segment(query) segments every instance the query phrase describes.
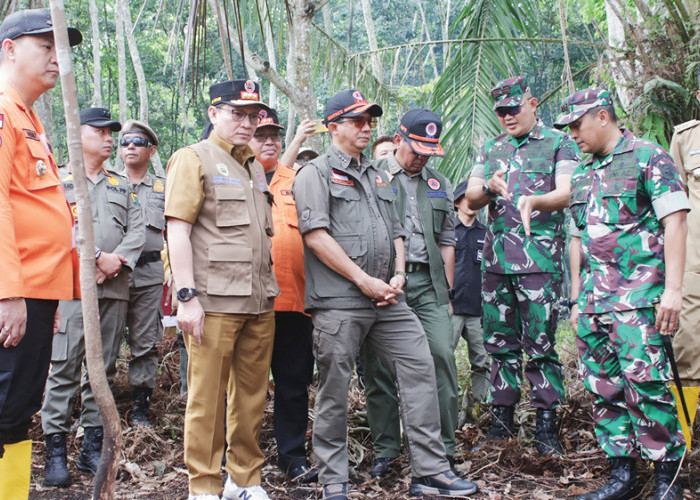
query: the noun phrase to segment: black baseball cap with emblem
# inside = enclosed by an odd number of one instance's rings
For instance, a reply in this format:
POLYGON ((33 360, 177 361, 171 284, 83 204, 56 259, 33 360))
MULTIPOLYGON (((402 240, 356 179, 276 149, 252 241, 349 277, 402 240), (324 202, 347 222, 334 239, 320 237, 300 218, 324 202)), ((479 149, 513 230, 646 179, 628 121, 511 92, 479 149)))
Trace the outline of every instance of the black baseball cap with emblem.
POLYGON ((426 156, 436 156, 443 157, 445 153, 439 142, 439 138, 442 130, 442 121, 438 115, 425 108, 418 108, 408 111, 401 120, 397 133, 406 140, 416 154, 426 156))
MULTIPOLYGON (((0 26, 0 43, 5 39, 9 39, 13 40, 22 36, 29 35, 37 35, 54 32, 50 10, 46 9, 29 9, 16 12, 6 17, 0 26)), ((68 32, 69 42, 72 47, 81 43, 83 38, 81 32, 77 29, 73 27, 67 27, 68 32)))
POLYGON ((369 103, 360 91, 352 89, 335 94, 326 104, 324 116, 324 123, 326 124, 344 117, 352 117, 359 116, 365 112, 369 112, 372 117, 380 117, 383 113, 382 107, 375 103, 369 103))
POLYGON ((278 114, 274 108, 269 108, 267 109, 262 109, 259 114, 260 120, 257 126, 257 130, 263 127, 272 127, 281 129, 285 128, 280 124, 278 114))
POLYGON ((90 125, 99 128, 109 128, 113 132, 117 132, 121 130, 121 124, 117 121, 112 120, 110 112, 107 109, 99 107, 94 107, 81 110, 80 113, 80 125, 90 125))
POLYGON ((260 98, 260 87, 258 83, 251 80, 229 80, 211 85, 209 90, 210 98, 210 104, 214 106, 221 104, 227 104, 235 106, 258 105, 266 111, 270 109, 260 98))

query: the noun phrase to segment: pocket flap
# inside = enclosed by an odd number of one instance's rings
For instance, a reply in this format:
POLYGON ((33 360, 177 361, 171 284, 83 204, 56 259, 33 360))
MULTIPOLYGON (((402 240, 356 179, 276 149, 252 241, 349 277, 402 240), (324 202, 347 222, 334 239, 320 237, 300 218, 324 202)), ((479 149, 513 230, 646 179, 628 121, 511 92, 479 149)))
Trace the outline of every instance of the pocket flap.
POLYGON ((215 184, 214 186, 215 198, 218 200, 245 200, 246 196, 244 188, 240 185, 230 184, 215 184))
POLYGON ((253 258, 253 250, 249 247, 226 244, 210 245, 209 252, 209 260, 212 261, 235 262, 252 262, 253 258))

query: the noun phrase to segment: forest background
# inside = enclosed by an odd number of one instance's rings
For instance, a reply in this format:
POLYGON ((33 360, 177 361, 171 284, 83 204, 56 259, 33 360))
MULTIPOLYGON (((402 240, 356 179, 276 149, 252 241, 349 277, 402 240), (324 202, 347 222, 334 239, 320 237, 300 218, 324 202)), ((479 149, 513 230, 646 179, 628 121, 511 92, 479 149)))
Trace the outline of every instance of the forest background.
MULTIPOLYGON (((322 118, 325 101, 338 90, 357 88, 386 111, 375 134, 393 133, 402 114, 413 106, 426 106, 441 115, 445 124, 442 140, 448 153, 442 162, 432 164, 456 182, 469 172, 473 158, 485 140, 500 131, 488 91, 501 78, 522 73, 540 102, 540 115, 547 125, 556 117, 561 99, 575 89, 599 85, 613 90, 623 123, 636 133, 668 146, 674 125, 695 117, 698 109, 695 99, 698 44, 698 0, 413 0, 386 2, 374 0, 150 0, 131 2, 124 0, 66 0, 65 5, 68 22, 83 31, 84 42, 73 50, 80 107, 104 106, 120 119, 138 118, 151 124, 161 140, 155 168, 159 169, 176 149, 196 141, 207 120, 208 85, 230 78, 248 78, 261 82, 264 99, 279 111, 290 139, 300 118, 322 118)), ((45 95, 39 107, 60 164, 68 161, 60 86, 45 95)), ((46 6, 46 0, 0 0, 0 18, 15 9, 46 6)), ((316 136, 310 144, 321 149, 329 142, 327 136, 316 136)))

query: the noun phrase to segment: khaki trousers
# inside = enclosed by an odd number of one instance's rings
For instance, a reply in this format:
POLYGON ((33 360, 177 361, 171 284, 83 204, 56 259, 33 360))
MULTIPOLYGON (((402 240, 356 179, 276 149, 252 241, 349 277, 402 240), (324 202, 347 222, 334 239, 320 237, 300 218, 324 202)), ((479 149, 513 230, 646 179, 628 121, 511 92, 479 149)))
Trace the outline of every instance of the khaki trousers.
POLYGON ((680 320, 680 328, 674 339, 673 345, 680 377, 686 386, 696 386, 700 384, 700 274, 693 272, 685 272, 683 280, 683 299, 680 320))
POLYGON ((224 417, 226 421, 227 460, 226 469, 235 483, 240 486, 260 485, 264 457, 258 442, 267 390, 274 333, 274 311, 259 315, 206 313, 202 343, 198 346, 193 337, 186 334, 185 340, 189 358, 187 374, 188 394, 184 432, 184 460, 189 472, 189 491, 191 495, 221 493, 222 485, 220 470, 224 444, 224 417))

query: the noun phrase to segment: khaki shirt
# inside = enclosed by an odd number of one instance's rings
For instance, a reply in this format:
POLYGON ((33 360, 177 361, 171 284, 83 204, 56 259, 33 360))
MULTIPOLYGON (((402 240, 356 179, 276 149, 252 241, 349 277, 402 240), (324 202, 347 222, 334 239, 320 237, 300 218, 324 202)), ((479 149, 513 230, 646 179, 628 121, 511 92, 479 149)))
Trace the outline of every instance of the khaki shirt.
MULTIPOLYGON (((92 209, 92 219, 96 248, 107 253, 116 253, 126 258, 127 262, 123 264, 124 270, 115 278, 109 279, 97 287, 98 298, 128 300, 129 294, 129 271, 133 270, 140 255, 145 241, 145 229, 139 199, 132 190, 128 179, 120 173, 103 168, 98 174, 97 182, 87 181, 92 209)), ((79 223, 77 215, 76 195, 72 175, 66 167, 61 172, 61 180, 63 184, 66 198, 70 206, 75 220, 76 230, 79 234, 79 223)))
POLYGON ((272 197, 269 193, 262 166, 255 160, 255 155, 249 147, 234 147, 212 132, 208 139, 177 151, 168 162, 165 208, 165 218, 173 217, 192 224, 191 236, 194 280, 198 298, 206 313, 259 314, 273 310, 273 302, 279 291, 272 269, 271 249, 272 223, 271 205, 272 197))
MULTIPOLYGON (((145 227, 145 243, 142 253, 142 257, 155 252, 160 253, 164 247, 163 232, 165 228, 164 210, 165 190, 165 178, 148 172, 138 184, 131 186, 139 199, 142 209, 145 227)), ((130 287, 140 287, 154 285, 162 285, 164 281, 164 273, 163 262, 159 257, 158 260, 136 265, 132 273, 130 287)))
POLYGON ((687 223, 688 227, 686 251, 686 271, 700 273, 700 125, 700 120, 693 120, 675 127, 674 133, 670 147, 670 152, 684 182, 688 193, 691 209, 687 217, 687 223))

